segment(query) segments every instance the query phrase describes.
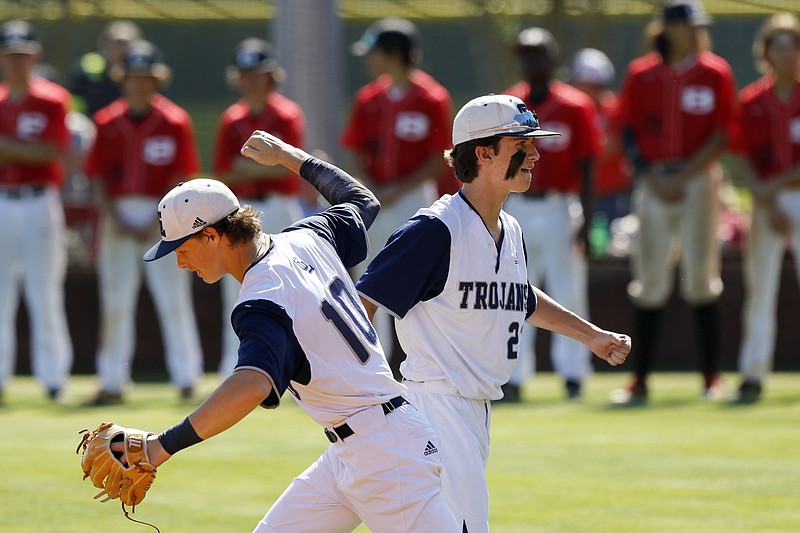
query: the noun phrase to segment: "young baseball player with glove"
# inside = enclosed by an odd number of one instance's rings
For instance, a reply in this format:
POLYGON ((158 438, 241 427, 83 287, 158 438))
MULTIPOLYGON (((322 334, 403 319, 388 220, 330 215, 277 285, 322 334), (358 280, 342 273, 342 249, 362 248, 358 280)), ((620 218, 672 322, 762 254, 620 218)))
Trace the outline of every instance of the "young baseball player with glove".
MULTIPOLYGON (((148 459, 142 468, 158 467, 179 451, 230 428, 257 407, 277 408, 286 389, 309 415, 322 426, 331 445, 317 461, 294 480, 257 526, 254 532, 349 532, 363 522, 374 532, 461 532, 441 493, 439 440, 424 416, 403 397, 407 388, 393 379, 375 331, 358 299, 347 269, 364 260, 368 252, 367 230, 381 207, 372 193, 344 172, 264 132, 256 130, 242 149, 242 154, 264 165, 283 165, 314 185, 332 206, 324 212, 296 222, 278 234, 262 234, 258 212, 240 202, 222 182, 206 179, 191 180, 175 187, 157 204, 163 239, 144 256, 150 262, 174 251, 179 267, 195 273, 208 283, 214 283, 228 273, 243 285, 230 321, 240 340, 237 368, 204 403, 178 424, 158 435, 143 432, 145 444, 131 443, 135 453, 145 445, 148 459)), ((123 494, 114 475, 106 480, 108 495, 123 494)))
POLYGON ((502 398, 501 386, 509 380, 519 354, 521 333, 527 327, 544 328, 578 340, 611 365, 623 363, 630 349, 630 340, 626 335, 605 331, 570 312, 528 282, 527 259, 520 224, 501 208, 510 193, 523 193, 531 184, 531 171, 539 157, 534 140, 560 134, 540 129, 537 118, 518 97, 506 95, 488 95, 471 100, 456 114, 452 131, 454 148, 445 156, 464 186, 456 195, 445 195, 429 208, 422 209, 391 236, 386 246, 370 264, 356 286, 371 317, 379 305, 394 315, 399 341, 408 356, 400 368, 412 402, 430 419, 439 437, 444 461, 443 492, 462 529, 471 533, 488 532, 488 490, 484 471, 488 460, 491 401, 502 398))

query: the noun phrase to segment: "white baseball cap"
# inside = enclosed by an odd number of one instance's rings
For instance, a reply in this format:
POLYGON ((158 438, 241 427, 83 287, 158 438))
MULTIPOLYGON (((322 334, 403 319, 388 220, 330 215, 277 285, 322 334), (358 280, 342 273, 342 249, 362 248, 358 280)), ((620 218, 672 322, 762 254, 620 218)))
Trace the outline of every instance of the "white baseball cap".
POLYGON ((573 59, 571 71, 571 81, 575 83, 584 83, 605 86, 609 85, 613 82, 615 73, 614 67, 611 61, 606 54, 599 50, 592 48, 585 48, 578 51, 573 59))
POLYGON ((162 240, 155 244, 142 258, 146 261, 153 261, 167 255, 189 239, 193 235, 207 226, 216 223, 239 209, 240 205, 238 200, 231 190, 222 182, 205 178, 200 178, 180 183, 164 196, 158 205, 158 217, 161 230, 162 240))
POLYGON ((474 99, 466 103, 454 117, 452 138, 453 146, 472 140, 495 136, 526 137, 560 137, 561 133, 541 129, 539 124, 538 117, 528 109, 522 100, 514 96, 489 94, 474 99))

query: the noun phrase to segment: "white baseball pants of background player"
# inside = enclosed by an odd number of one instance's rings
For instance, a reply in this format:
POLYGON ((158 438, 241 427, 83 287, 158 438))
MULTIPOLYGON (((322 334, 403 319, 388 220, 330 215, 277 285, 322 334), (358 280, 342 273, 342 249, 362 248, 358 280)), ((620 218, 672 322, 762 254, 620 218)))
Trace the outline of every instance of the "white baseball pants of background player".
POLYGON ((367 408, 345 420, 355 434, 333 443, 315 463, 294 479, 252 533, 349 533, 362 522, 374 533, 463 533, 450 511, 441 490, 442 456, 436 434, 428 422, 412 404, 406 404, 385 415, 380 405, 367 408))
MULTIPOLYGON (((240 204, 249 205, 262 213, 260 218, 263 232, 268 233, 278 233, 298 220, 303 217, 302 205, 298 197, 276 194, 264 199, 240 199, 240 204)), ((221 378, 223 379, 232 373, 238 360, 238 352, 239 340, 234 331, 231 324, 231 315, 242 285, 231 276, 224 276, 221 282, 222 320, 222 351, 220 363, 218 370, 221 378)))
POLYGON ((64 282, 67 265, 67 252, 65 240, 65 218, 59 190, 49 186, 43 191, 14 198, 0 193, 0 247, 3 251, 0 255, 0 391, 14 374, 16 359, 16 314, 21 281, 30 322, 31 336, 31 363, 33 375, 50 391, 62 389, 66 385, 73 359, 73 353, 64 306, 64 282))
POLYGON ((715 165, 706 172, 692 178, 686 186, 684 198, 678 202, 666 203, 656 196, 644 180, 638 180, 633 193, 634 211, 639 221, 639 231, 635 251, 631 258, 632 280, 628 287, 628 293, 638 307, 645 309, 661 308, 666 304, 673 290, 675 262, 680 261, 680 284, 681 296, 691 306, 706 304, 715 301, 722 292, 723 285, 720 276, 720 245, 717 235, 717 229, 721 204, 718 195, 719 184, 722 178, 721 166, 715 165))
MULTIPOLYGON (((744 256, 745 302, 742 315, 743 319, 743 334, 739 358, 739 368, 743 379, 761 383, 772 370, 777 331, 777 301, 786 242, 785 236, 776 232, 770 227, 767 210, 755 203, 744 256)), ((777 205, 789 217, 791 224, 791 244, 796 273, 800 281, 800 190, 795 189, 782 192, 776 198, 777 205)))
MULTIPOLYGON (((136 338, 135 323, 138 296, 143 274, 158 317, 164 346, 166 366, 172 383, 179 388, 193 387, 203 373, 203 357, 191 291, 191 273, 177 268, 174 261, 143 262, 142 256, 159 237, 156 226, 151 237, 142 241, 118 233, 110 219, 102 220, 98 267, 100 287, 101 331, 96 363, 101 390, 112 393, 123 393, 130 380, 136 338)), ((131 223, 152 224, 158 199, 137 197, 118 200, 115 206, 131 223)), ((145 336, 153 332, 139 332, 145 336)))
MULTIPOLYGON (((429 206, 438 199, 437 194, 437 185, 435 181, 428 180, 408 191, 397 201, 382 207, 379 214, 368 231, 370 246, 370 253, 367 260, 350 270, 354 280, 358 280, 374 257, 383 249, 390 236, 407 221, 414 216, 419 209, 429 206)), ((387 311, 379 306, 372 321, 385 352, 387 359, 391 361, 394 343, 394 338, 392 334, 392 318, 387 311)))
MULTIPOLYGON (((510 194, 503 208, 517 219, 522 229, 527 253, 527 263, 528 279, 533 286, 542 287, 554 299, 566 308, 588 320, 587 265, 585 256, 576 245, 576 234, 583 222, 583 211, 578 194, 549 193, 541 198, 530 198, 520 194, 510 194)), ((580 383, 592 373, 591 353, 581 342, 554 333, 551 338, 551 359, 554 369, 563 379, 580 383)), ((520 338, 519 358, 509 383, 520 386, 530 379, 535 370, 535 344, 536 328, 525 325, 520 338)))

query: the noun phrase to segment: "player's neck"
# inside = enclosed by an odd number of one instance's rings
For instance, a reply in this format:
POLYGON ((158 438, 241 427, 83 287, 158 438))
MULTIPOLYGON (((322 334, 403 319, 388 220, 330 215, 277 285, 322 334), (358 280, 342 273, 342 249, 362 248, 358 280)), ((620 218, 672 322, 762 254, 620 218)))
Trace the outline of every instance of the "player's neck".
POLYGON ((502 227, 500 221, 500 212, 507 195, 506 193, 501 194, 497 191, 485 186, 481 181, 477 183, 473 181, 462 186, 462 193, 473 208, 477 211, 487 228, 494 238, 495 242, 499 242, 502 232, 502 227))
POLYGON ((794 93, 798 85, 796 73, 776 73, 774 77, 774 86, 773 91, 777 98, 782 101, 788 101, 794 93))
POLYGON ((254 239, 232 249, 231 252, 231 259, 227 267, 227 271, 241 284, 245 274, 249 268, 263 257, 269 247, 271 240, 270 236, 260 232, 254 239))

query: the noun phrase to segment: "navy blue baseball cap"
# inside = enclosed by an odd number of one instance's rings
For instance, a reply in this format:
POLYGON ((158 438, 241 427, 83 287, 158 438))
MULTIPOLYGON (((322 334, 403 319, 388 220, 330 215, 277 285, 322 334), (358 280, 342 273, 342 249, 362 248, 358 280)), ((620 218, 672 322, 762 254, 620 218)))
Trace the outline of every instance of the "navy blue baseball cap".
POLYGON ((706 13, 700 0, 667 0, 664 4, 661 16, 661 20, 664 24, 679 23, 687 23, 693 26, 703 26, 711 24, 711 19, 706 13))
POLYGON ((387 17, 376 22, 368 28, 359 40, 351 45, 350 50, 353 55, 362 56, 375 49, 380 49, 392 54, 403 54, 410 58, 413 51, 419 48, 419 33, 417 28, 410 20, 394 17, 387 17))

